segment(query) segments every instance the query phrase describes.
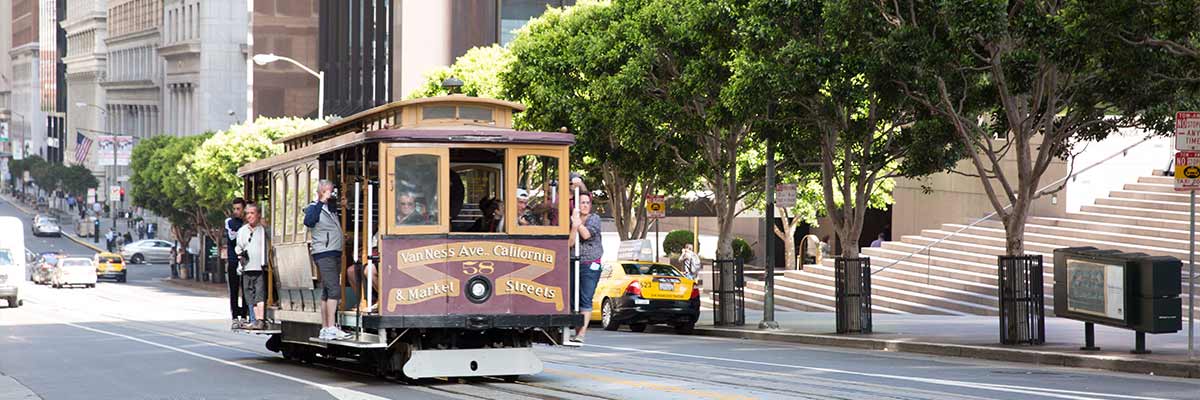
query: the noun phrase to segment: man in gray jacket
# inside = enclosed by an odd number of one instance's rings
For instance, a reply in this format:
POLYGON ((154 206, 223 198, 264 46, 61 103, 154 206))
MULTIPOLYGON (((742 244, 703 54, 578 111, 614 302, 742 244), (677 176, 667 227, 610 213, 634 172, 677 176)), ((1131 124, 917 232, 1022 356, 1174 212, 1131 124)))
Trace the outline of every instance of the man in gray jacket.
POLYGON ((333 210, 338 209, 333 194, 334 185, 329 180, 321 180, 318 185, 318 199, 305 208, 304 225, 311 229, 311 251, 314 261, 317 265, 322 293, 322 328, 318 338, 325 340, 344 340, 350 336, 335 326, 337 307, 342 295, 341 279, 341 258, 344 235, 339 219, 333 210))
POLYGON ((238 256, 238 264, 237 271, 241 276, 243 297, 247 304, 252 307, 255 321, 246 328, 259 330, 267 328, 264 319, 264 306, 266 294, 266 280, 264 274, 264 268, 267 262, 267 233, 261 222, 260 210, 257 204, 251 203, 245 205, 245 224, 237 231, 235 251, 238 256))

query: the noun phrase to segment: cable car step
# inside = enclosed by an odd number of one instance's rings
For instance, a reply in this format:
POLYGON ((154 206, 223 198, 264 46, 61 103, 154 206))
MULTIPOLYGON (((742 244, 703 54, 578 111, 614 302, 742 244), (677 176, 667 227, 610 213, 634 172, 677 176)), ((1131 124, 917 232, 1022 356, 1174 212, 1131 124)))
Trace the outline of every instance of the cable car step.
POLYGON ((367 333, 363 333, 356 338, 353 333, 350 338, 341 340, 331 339, 324 339, 317 337, 309 337, 310 342, 332 345, 366 349, 379 349, 388 347, 388 343, 380 341, 378 335, 367 333))
POLYGON ((250 329, 245 327, 231 328, 231 332, 237 333, 255 335, 273 335, 282 333, 280 325, 277 323, 268 323, 265 329, 250 329))
POLYGON ((542 372, 543 364, 529 347, 517 348, 453 349, 449 350, 415 350, 403 368, 404 374, 411 378, 495 376, 533 375, 542 372))

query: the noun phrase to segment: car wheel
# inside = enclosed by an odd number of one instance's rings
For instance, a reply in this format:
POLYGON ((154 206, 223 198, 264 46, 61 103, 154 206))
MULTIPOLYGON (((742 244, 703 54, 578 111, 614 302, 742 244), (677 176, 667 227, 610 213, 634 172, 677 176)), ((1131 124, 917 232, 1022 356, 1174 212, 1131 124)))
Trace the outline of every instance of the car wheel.
POLYGON ((693 333, 695 327, 695 323, 681 323, 675 325, 674 328, 677 334, 689 335, 693 333))
POLYGON ((611 299, 605 299, 602 304, 602 308, 601 312, 602 316, 602 328, 608 331, 615 331, 619 329, 620 323, 615 320, 614 312, 615 312, 613 303, 611 299))
POLYGON ((134 254, 131 258, 131 263, 136 264, 141 264, 145 261, 143 255, 141 254, 134 254))
POLYGON ((645 331, 647 327, 647 324, 641 323, 639 324, 630 324, 630 329, 631 331, 640 333, 645 331))

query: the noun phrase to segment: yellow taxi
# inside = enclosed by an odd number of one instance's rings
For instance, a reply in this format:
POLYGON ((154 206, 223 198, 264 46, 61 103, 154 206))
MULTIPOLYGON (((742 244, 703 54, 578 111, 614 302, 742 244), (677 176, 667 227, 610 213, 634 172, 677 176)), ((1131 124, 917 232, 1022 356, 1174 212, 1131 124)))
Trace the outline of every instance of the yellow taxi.
POLYGON ((111 279, 120 282, 126 282, 127 272, 125 266, 125 262, 122 256, 118 254, 106 252, 102 252, 93 256, 93 263, 96 267, 97 279, 111 279))
POLYGON ((615 331, 623 324, 628 324, 633 332, 643 332, 649 324, 668 324, 673 326, 678 333, 689 334, 693 331, 700 312, 700 289, 695 283, 670 264, 642 261, 623 261, 619 260, 605 264, 593 299, 593 310, 590 320, 600 321, 605 330, 615 331))

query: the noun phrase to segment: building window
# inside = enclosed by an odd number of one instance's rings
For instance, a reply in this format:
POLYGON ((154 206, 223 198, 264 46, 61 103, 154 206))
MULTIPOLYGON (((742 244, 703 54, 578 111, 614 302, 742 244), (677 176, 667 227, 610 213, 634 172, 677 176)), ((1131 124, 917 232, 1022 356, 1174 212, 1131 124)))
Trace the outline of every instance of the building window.
POLYGON ((547 7, 560 7, 574 5, 576 0, 500 0, 500 19, 499 23, 500 33, 500 45, 506 45, 513 40, 517 31, 533 18, 540 16, 546 11, 547 7))

